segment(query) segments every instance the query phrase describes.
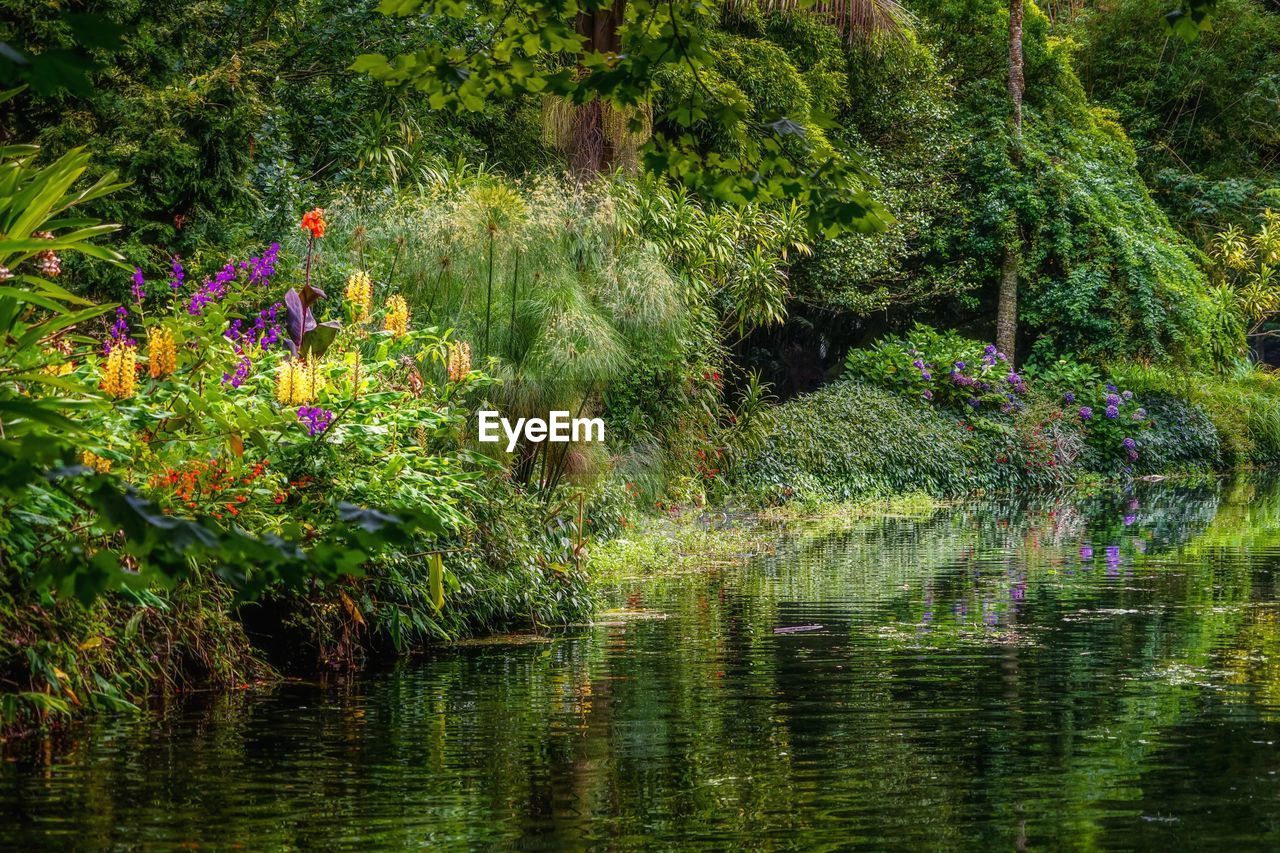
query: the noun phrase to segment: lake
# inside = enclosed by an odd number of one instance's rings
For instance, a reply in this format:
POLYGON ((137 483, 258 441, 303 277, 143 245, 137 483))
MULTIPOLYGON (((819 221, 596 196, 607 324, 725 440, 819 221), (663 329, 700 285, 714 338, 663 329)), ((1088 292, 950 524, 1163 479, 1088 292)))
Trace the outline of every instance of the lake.
POLYGON ((1280 484, 1269 478, 1117 486, 1088 498, 976 501, 914 517, 855 520, 834 531, 780 533, 774 552, 734 567, 618 582, 597 624, 538 638, 461 645, 353 677, 197 696, 163 711, 95 718, 48 742, 25 740, 0 765, 0 843, 7 847, 393 848, 427 846, 533 849, 723 847, 813 849, 1091 847, 1150 849, 1280 846, 1280 484))

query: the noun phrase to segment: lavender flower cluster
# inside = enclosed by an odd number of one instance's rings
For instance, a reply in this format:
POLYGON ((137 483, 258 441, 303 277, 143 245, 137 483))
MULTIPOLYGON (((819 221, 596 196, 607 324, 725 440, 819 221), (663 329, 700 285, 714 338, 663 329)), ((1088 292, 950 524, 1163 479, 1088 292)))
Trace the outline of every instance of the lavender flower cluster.
POLYGON ((980 395, 995 392, 1003 393, 1004 399, 1001 405, 1002 412, 1009 414, 1021 407, 1019 397, 1027 392, 1024 379, 1017 373, 1011 370, 1003 380, 1004 386, 1002 391, 998 383, 994 385, 990 374, 998 363, 1007 363, 1007 357, 992 344, 987 344, 980 359, 981 365, 973 375, 969 375, 970 366, 963 360, 955 361, 949 375, 953 384, 968 391, 970 395, 965 402, 975 410, 981 406, 982 401, 980 395))
POLYGON ((128 309, 123 306, 118 306, 115 313, 115 320, 103 344, 103 354, 108 356, 115 347, 120 345, 136 347, 136 341, 129 336, 128 309))
POLYGON ((140 267, 136 267, 132 277, 131 295, 135 302, 140 303, 144 300, 146 295, 145 288, 145 280, 143 272, 140 267))
MULTIPOLYGON (((1134 394, 1129 390, 1121 391, 1113 384, 1107 384, 1102 402, 1104 421, 1097 422, 1106 426, 1106 431, 1113 436, 1124 429, 1118 424, 1108 423, 1121 420, 1122 409, 1125 405, 1134 402, 1134 394)), ((1120 442, 1120 449, 1131 462, 1139 458, 1135 439, 1125 435, 1120 442)), ((1128 420, 1139 428, 1147 425, 1148 412, 1143 408, 1139 407, 1130 412, 1128 420)), ((1077 414, 1082 423, 1088 424, 1094 420, 1094 408, 1085 404, 1078 409, 1077 414)), ((1063 402, 1069 405, 1076 403, 1076 393, 1068 392, 1063 395, 1063 402)))
POLYGON ((229 384, 234 388, 239 388, 248 376, 252 368, 252 352, 255 348, 265 350, 278 343, 284 333, 283 327, 277 318, 282 308, 282 303, 275 303, 270 307, 259 312, 252 325, 246 327, 244 321, 239 319, 234 320, 224 334, 233 344, 235 351, 239 357, 234 373, 224 373, 222 380, 223 384, 229 384))
POLYGON ((297 413, 298 419, 307 426, 309 436, 313 437, 327 431, 334 418, 333 412, 317 406, 304 406, 299 408, 297 413))
POLYGON ((247 284, 267 287, 275 271, 280 247, 278 243, 272 243, 262 255, 238 263, 230 261, 210 279, 206 280, 189 299, 188 313, 192 315, 201 315, 206 306, 223 298, 229 286, 241 271, 248 273, 247 284))

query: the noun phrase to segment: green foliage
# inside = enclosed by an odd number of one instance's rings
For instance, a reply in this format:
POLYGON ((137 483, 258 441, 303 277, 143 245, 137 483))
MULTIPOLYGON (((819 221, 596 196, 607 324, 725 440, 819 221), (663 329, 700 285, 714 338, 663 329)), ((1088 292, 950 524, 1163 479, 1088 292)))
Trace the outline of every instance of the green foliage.
POLYGON ((1276 163, 1280 148, 1280 129, 1275 106, 1280 86, 1280 20, 1266 3, 1255 0, 1220 0, 1210 30, 1190 44, 1168 39, 1158 30, 1145 25, 1167 5, 1157 0, 1124 0, 1085 12, 1071 31, 1082 41, 1077 63, 1089 96, 1116 110, 1140 153, 1141 168, 1159 189, 1158 197, 1178 221, 1203 241, 1226 221, 1242 224, 1267 202, 1262 194, 1278 185, 1276 163))
MULTIPOLYGON (((886 339, 867 350, 850 350, 845 361, 849 378, 888 389, 902 396, 972 415, 973 423, 996 429, 1008 429, 1005 419, 989 423, 984 415, 997 405, 1001 414, 1012 417, 1012 432, 1031 439, 1024 442, 1034 451, 1043 445, 1056 468, 1063 453, 1061 424, 1070 422, 1094 455, 1085 462, 1099 471, 1123 470, 1138 457, 1135 435, 1151 426, 1148 416, 1133 393, 1111 384, 1100 384, 1095 369, 1064 358, 1035 372, 1039 375, 1031 384, 1008 366, 1003 352, 955 334, 917 325, 908 339, 886 339)), ((1073 462, 1078 454, 1072 449, 1066 462, 1073 462)), ((1013 458, 1005 452, 1003 462, 1013 458)))
MULTIPOLYGON (((711 7, 696 2, 662 3, 634 0, 615 11, 606 3, 555 5, 536 0, 433 3, 422 0, 382 0, 380 10, 403 18, 424 15, 433 30, 447 33, 456 21, 493 35, 469 51, 444 38, 424 38, 411 52, 362 54, 351 67, 389 85, 415 87, 434 107, 476 112, 497 97, 550 94, 580 106, 603 101, 622 115, 647 103, 666 82, 680 95, 654 116, 654 130, 641 155, 648 170, 683 182, 704 196, 739 205, 798 202, 811 232, 878 231, 893 219, 866 191, 867 175, 848 153, 824 149, 823 140, 812 133, 802 80, 797 88, 746 66, 751 57, 784 68, 779 51, 766 45, 742 43, 720 71, 738 72, 745 89, 701 77, 716 64, 711 7), (604 31, 598 44, 574 29, 579 13, 604 31), (686 90, 662 78, 667 68, 688 76, 686 90), (703 144, 707 127, 726 153, 706 152, 703 144), (755 115, 749 96, 763 97, 762 112, 755 115)), ((636 115, 631 130, 639 130, 644 122, 636 115)))
POLYGON ((777 501, 805 495, 839 501, 917 491, 936 496, 958 495, 1007 483, 1004 468, 985 463, 998 437, 965 427, 959 418, 887 391, 855 381, 842 381, 783 405, 778 409, 774 433, 762 451, 748 463, 737 481, 743 492, 762 500, 777 501))
POLYGON ((1174 397, 1207 415, 1217 433, 1223 462, 1230 465, 1270 462, 1280 450, 1280 381, 1271 371, 1245 366, 1233 373, 1209 378, 1162 368, 1131 364, 1113 367, 1112 371, 1118 381, 1142 396, 1155 395, 1174 397))
POLYGON ((1060 356, 1052 360, 1041 358, 1039 352, 1033 352, 1032 357, 1020 372, 1041 389, 1061 394, 1073 391, 1079 388, 1095 386, 1101 384, 1101 376, 1095 366, 1081 362, 1070 356, 1060 356))
MULTIPOLYGON (((371 3, 299 0, 266 6, 245 0, 222 3, 169 0, 110 0, 98 15, 125 32, 122 49, 108 55, 91 46, 87 56, 103 67, 87 72, 93 91, 80 96, 32 93, 0 110, 1 139, 35 139, 54 154, 91 143, 99 168, 116 170, 134 185, 93 208, 100 217, 124 223, 125 253, 142 265, 159 264, 167 252, 195 262, 205 255, 218 262, 266 234, 294 227, 298 209, 322 186, 333 182, 380 187, 394 168, 399 181, 418 181, 442 159, 466 154, 518 163, 522 170, 540 157, 534 111, 503 104, 474 116, 442 122, 419 97, 398 95, 345 68, 360 50, 393 50, 416 37, 378 14, 371 3)), ((57 4, 19 4, 0 17, 0 40, 17 29, 33 51, 55 56, 77 44, 57 4)), ((116 298, 124 293, 106 268, 70 269, 84 286, 116 298)))
POLYGON ((883 339, 869 349, 851 349, 846 357, 845 366, 848 377, 890 389, 898 393, 960 410, 965 407, 977 410, 985 404, 997 404, 1008 410, 1023 390, 1021 378, 1008 366, 1005 356, 990 345, 962 337, 954 331, 939 331, 928 326, 916 325, 905 339, 883 339))
POLYGON ((1216 263, 1213 271, 1219 284, 1213 292, 1215 338, 1212 350, 1218 367, 1239 361, 1246 351, 1246 342, 1249 338, 1266 334, 1265 327, 1280 309, 1280 276, 1276 273, 1280 264, 1280 214, 1268 208, 1262 212, 1258 229, 1250 235, 1235 225, 1229 226, 1214 238, 1210 252, 1216 263))
POLYGON ((1143 405, 1150 419, 1151 427, 1138 433, 1136 438, 1140 457, 1135 467, 1144 472, 1165 473, 1182 469, 1219 469, 1223 464, 1221 441, 1212 419, 1202 406, 1179 396, 1159 392, 1142 394, 1143 405))
POLYGON ((1118 355, 1199 360, 1205 351, 1206 280, 1193 247, 1175 231, 1150 196, 1136 168, 1133 147, 1110 113, 1091 106, 1072 68, 1073 42, 1051 37, 1047 18, 1028 7, 1024 31, 1026 91, 1024 131, 1018 140, 1011 139, 1008 100, 1003 71, 1007 61, 1007 4, 991 0, 976 5, 939 0, 924 5, 922 19, 953 72, 958 100, 956 114, 965 142, 959 156, 971 219, 959 219, 949 235, 949 255, 976 260, 975 274, 994 295, 1005 245, 1020 245, 1020 320, 1032 334, 1051 338, 1056 351, 1093 359, 1118 355))
MULTIPOLYGON (((875 192, 897 219, 878 235, 843 235, 819 244, 812 260, 798 265, 796 294, 802 301, 865 315, 888 308, 908 307, 967 294, 981 283, 976 273, 978 258, 954 251, 948 236, 964 231, 973 215, 957 162, 967 141, 962 125, 957 121, 954 84, 942 68, 937 52, 910 33, 853 56, 840 84, 839 127, 830 131, 837 145, 859 151, 880 183, 875 192)), ((772 32, 812 17, 797 14, 772 18, 772 32)))

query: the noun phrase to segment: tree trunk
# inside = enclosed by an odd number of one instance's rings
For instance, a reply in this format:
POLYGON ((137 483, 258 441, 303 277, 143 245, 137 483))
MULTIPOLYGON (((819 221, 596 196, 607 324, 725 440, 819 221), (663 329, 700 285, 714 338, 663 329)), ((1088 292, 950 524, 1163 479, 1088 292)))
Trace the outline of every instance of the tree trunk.
MULTIPOLYGON (((604 126, 603 105, 597 98, 575 109, 569 155, 570 169, 577 176, 590 178, 611 168, 616 160, 613 140, 609 139, 604 126)), ((582 11, 577 14, 575 25, 576 32, 585 39, 584 51, 619 54, 621 47, 620 28, 624 20, 627 0, 614 0, 610 6, 590 11, 582 11)))
MULTIPOLYGON (((1005 354, 1011 367, 1015 364, 1017 330, 1018 264, 1021 238, 1015 233, 1006 243, 1002 265, 997 308, 996 347, 1005 354)), ((1022 131, 1022 109, 1025 84, 1023 66, 1022 33, 1023 27, 1023 0, 1010 0, 1009 56, 1008 61, 1008 90, 1012 107, 1014 147, 1013 156, 1015 163, 1020 159, 1018 149, 1022 131)))
POLYGON ((1012 111, 1015 137, 1020 137, 1022 129, 1022 109, 1025 86, 1023 63, 1023 0, 1010 0, 1009 58, 1008 63, 1008 89, 1013 109, 1012 111))
POLYGON ((996 345, 998 350, 1006 355, 1010 369, 1014 367, 1017 331, 1018 269, 1019 254, 1016 247, 1011 243, 1005 246, 1002 264, 997 309, 996 345))

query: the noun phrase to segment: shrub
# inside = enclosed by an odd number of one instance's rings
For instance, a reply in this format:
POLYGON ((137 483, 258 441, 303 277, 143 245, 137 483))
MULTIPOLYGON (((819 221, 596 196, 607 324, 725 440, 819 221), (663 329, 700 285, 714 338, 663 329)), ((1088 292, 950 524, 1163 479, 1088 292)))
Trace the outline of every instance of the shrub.
MULTIPOLYGON (((1045 380, 1038 402, 1037 427, 1009 427, 1007 418, 1023 411, 1031 397, 1031 388, 995 347, 917 324, 908 340, 883 340, 868 350, 851 350, 845 361, 850 375, 954 412, 967 412, 975 423, 989 430, 1040 429, 1041 437, 1027 432, 1022 443, 1047 466, 1047 458, 1037 450, 1046 428, 1066 418, 1077 423, 1090 449, 1089 462, 1105 472, 1137 460, 1136 432, 1148 426, 1146 413, 1133 393, 1110 384, 1097 385, 1094 371, 1064 358, 1039 372, 1045 380), (1004 420, 992 421, 996 408, 1004 420), (1065 384, 1083 380, 1086 384, 1079 386, 1065 384), (1055 411, 1049 400, 1056 400, 1058 407, 1055 411)), ((1000 456, 1007 463, 1015 451, 1011 448, 1000 456)))
POLYGON ((1140 457, 1137 467, 1145 472, 1165 472, 1182 468, 1219 468, 1223 461, 1221 440, 1212 420, 1204 408, 1198 404, 1174 395, 1156 392, 1143 395, 1144 404, 1150 417, 1151 427, 1138 435, 1137 444, 1140 457))
POLYGON ((1232 375, 1207 377, 1165 368, 1128 364, 1114 367, 1113 373, 1131 387, 1144 393, 1160 393, 1194 406, 1206 414, 1217 433, 1223 463, 1236 465, 1271 461, 1280 457, 1280 377, 1268 370, 1247 367, 1232 375))
POLYGON ((878 342, 870 349, 853 349, 847 355, 845 364, 848 376, 958 410, 965 407, 975 410, 997 407, 1008 413, 1016 407, 1019 396, 1026 391, 1022 379, 1007 363, 1005 356, 992 345, 964 338, 953 331, 938 331, 930 327, 917 324, 905 339, 888 339, 878 342))
POLYGON ((760 452, 745 464, 735 483, 748 495, 766 501, 786 500, 798 496, 815 496, 835 501, 913 491, 937 496, 956 495, 1001 485, 1003 478, 993 462, 1008 435, 981 431, 953 415, 859 381, 841 381, 778 407, 775 430, 760 452))

